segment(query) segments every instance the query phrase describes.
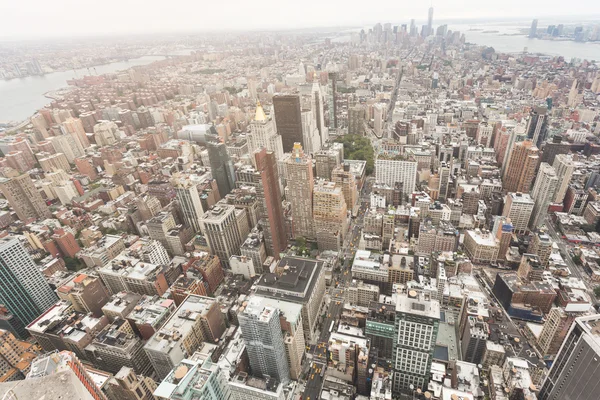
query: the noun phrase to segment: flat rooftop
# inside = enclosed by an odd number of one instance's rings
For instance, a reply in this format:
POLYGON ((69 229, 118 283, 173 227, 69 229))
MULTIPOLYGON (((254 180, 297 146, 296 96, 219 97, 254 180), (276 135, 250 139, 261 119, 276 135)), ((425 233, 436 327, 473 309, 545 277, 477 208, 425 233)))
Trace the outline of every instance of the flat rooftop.
POLYGON ((282 299, 296 302, 300 301, 304 302, 308 300, 312 293, 318 277, 322 270, 323 266, 323 261, 298 257, 285 257, 280 260, 276 269, 284 271, 280 275, 272 273, 265 273, 259 280, 256 285, 258 295, 273 297, 281 297, 282 299))

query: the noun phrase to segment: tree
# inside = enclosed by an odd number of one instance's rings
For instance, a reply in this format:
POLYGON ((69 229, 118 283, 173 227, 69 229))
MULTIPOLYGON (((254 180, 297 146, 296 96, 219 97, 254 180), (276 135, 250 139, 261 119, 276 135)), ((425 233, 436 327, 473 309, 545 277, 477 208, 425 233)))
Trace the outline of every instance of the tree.
POLYGON ((597 298, 600 298, 600 286, 598 286, 594 289, 594 293, 597 298))
POLYGON ((70 271, 76 272, 84 268, 85 268, 85 264, 80 260, 76 258, 69 257, 65 257, 62 259, 66 262, 65 263, 66 268, 70 271))
POLYGON ((580 255, 576 255, 572 257, 572 261, 577 265, 581 265, 581 257, 580 255))

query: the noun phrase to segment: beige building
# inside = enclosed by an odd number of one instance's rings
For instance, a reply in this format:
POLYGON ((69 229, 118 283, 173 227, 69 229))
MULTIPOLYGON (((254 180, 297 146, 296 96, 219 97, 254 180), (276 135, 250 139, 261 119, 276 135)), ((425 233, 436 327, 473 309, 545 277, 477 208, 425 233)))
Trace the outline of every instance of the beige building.
POLYGON ((321 251, 326 250, 340 251, 342 247, 347 230, 348 222, 347 209, 342 189, 333 182, 323 181, 319 181, 314 189, 313 196, 313 214, 314 228, 316 235, 318 246, 321 251))
POLYGON ((28 174, 23 174, 19 176, 11 178, 0 178, 0 190, 16 213, 18 217, 21 221, 26 221, 32 219, 51 218, 51 213, 38 191, 35 187, 32 180, 28 174))
POLYGON ((508 193, 505 198, 505 202, 502 215, 509 218, 513 224, 514 232, 518 234, 524 234, 528 229, 528 225, 534 206, 534 202, 530 195, 525 193, 508 193))
POLYGON ((358 192, 355 175, 350 171, 350 164, 344 164, 339 166, 332 171, 332 181, 336 183, 337 186, 342 188, 346 205, 349 211, 353 211, 353 209, 357 206, 358 196, 358 192))
POLYGON ((250 231, 245 209, 238 209, 231 205, 220 202, 209 210, 201 217, 200 224, 212 253, 218 257, 224 267, 229 267, 229 260, 232 255, 239 255, 241 246, 250 231))
POLYGON ((285 161, 286 179, 287 185, 285 189, 286 195, 286 200, 290 201, 293 221, 293 234, 295 238, 302 237, 312 239, 316 238, 313 222, 313 194, 314 182, 312 160, 310 156, 304 154, 302 147, 299 143, 295 143, 292 152, 285 161))
POLYGON ((468 230, 465 232, 464 243, 466 253, 473 263, 484 264, 497 261, 499 249, 499 243, 494 235, 488 231, 482 231, 477 229, 475 230, 468 230))
POLYGON ((368 307, 372 301, 378 301, 380 292, 378 285, 368 284, 361 281, 353 281, 351 285, 346 289, 346 301, 351 304, 364 307, 368 307))
POLYGON ((38 160, 41 167, 45 172, 50 172, 56 170, 61 169, 65 171, 70 171, 70 166, 68 161, 65 155, 61 153, 51 154, 46 153, 42 156, 38 154, 38 160))
POLYGON ((76 311, 84 313, 92 312, 96 317, 102 315, 102 308, 109 300, 109 296, 107 291, 104 287, 99 277, 95 276, 91 276, 84 274, 79 274, 70 281, 60 287, 56 290, 58 297, 71 303, 76 311))

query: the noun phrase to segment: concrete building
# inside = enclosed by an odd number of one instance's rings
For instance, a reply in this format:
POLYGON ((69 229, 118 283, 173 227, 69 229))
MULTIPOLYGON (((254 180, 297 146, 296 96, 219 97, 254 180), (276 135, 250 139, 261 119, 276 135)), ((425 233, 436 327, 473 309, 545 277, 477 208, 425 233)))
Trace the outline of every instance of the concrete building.
POLYGON ((327 375, 331 376, 356 385, 358 394, 366 394, 367 384, 369 349, 367 339, 344 334, 337 332, 333 332, 330 336, 328 344, 329 357, 328 364, 327 375))
POLYGON ((259 101, 256 106, 256 110, 254 119, 250 124, 250 131, 247 135, 248 150, 248 154, 253 155, 256 151, 260 151, 262 149, 273 153, 276 161, 282 159, 284 151, 283 148, 282 136, 277 133, 275 122, 272 118, 267 117, 259 101))
POLYGON ((538 396, 539 400, 561 399, 574 398, 584 400, 592 400, 598 396, 595 389, 600 379, 600 370, 598 366, 598 360, 600 356, 600 315, 595 315, 577 318, 566 337, 548 375, 543 383, 538 396))
POLYGON ((542 231, 537 231, 531 239, 529 246, 527 250, 528 253, 537 255, 539 258, 542 266, 547 267, 552 250, 553 242, 548 234, 542 231))
POLYGON ((220 203, 204 213, 201 219, 201 228, 205 235, 212 253, 218 257, 224 267, 229 267, 229 259, 231 255, 239 255, 239 249, 245 238, 249 232, 245 210, 237 209, 231 205, 220 203))
POLYGON ((332 171, 332 180, 336 185, 336 186, 341 188, 342 190, 348 211, 352 212, 357 205, 358 199, 358 189, 355 175, 350 170, 350 164, 345 163, 341 166, 339 166, 332 171))
POLYGON ((393 187, 396 182, 402 182, 402 194, 405 196, 410 196, 415 189, 415 187, 417 176, 417 162, 398 159, 380 154, 377 158, 375 164, 375 172, 377 182, 382 182, 393 187))
POLYGON ((105 387, 108 394, 111 398, 126 400, 154 400, 153 392, 156 390, 157 386, 152 378, 145 376, 137 375, 132 368, 123 366, 115 375, 108 380, 105 387))
POLYGON ((488 336, 489 329, 488 325, 481 316, 477 317, 468 316, 467 321, 466 332, 463 334, 461 347, 462 351, 462 360, 475 364, 481 364, 485 351, 486 345, 489 335, 488 336))
POLYGON ((464 246, 468 257, 475 263, 486 264, 491 262, 495 262, 498 258, 499 244, 495 236, 490 231, 482 231, 478 229, 474 230, 467 230, 465 233, 464 246))
POLYGON ((158 377, 163 378, 167 376, 174 366, 190 355, 205 341, 213 343, 225 332, 225 324, 218 304, 214 299, 190 294, 165 323, 162 328, 149 339, 144 348, 153 367, 158 377))
POLYGON ((342 189, 333 182, 320 181, 314 186, 313 197, 313 214, 314 228, 318 246, 321 251, 327 250, 340 251, 343 245, 347 230, 348 221, 347 210, 342 189))
POLYGON ((286 398, 283 390, 283 385, 274 378, 259 378, 247 375, 246 373, 241 372, 229 382, 229 387, 231 394, 231 400, 283 400, 286 398))
POLYGON ((410 387, 417 388, 426 388, 430 379, 431 365, 438 332, 438 327, 440 319, 440 306, 438 301, 431 298, 427 292, 405 291, 397 294, 395 324, 395 333, 397 340, 394 347, 393 356, 394 379, 393 384, 393 390, 395 394, 404 393, 412 394, 410 387))
POLYGON ((274 273, 265 273, 256 284, 256 294, 265 297, 283 300, 302 305, 302 320, 305 338, 310 341, 315 335, 315 330, 319 316, 319 311, 323 302, 325 291, 325 275, 321 261, 297 257, 284 257, 278 263, 274 273))
POLYGON ((313 195, 314 183, 312 161, 310 157, 304 153, 301 145, 296 142, 291 155, 285 160, 286 176, 286 198, 291 204, 293 223, 293 234, 295 238, 300 237, 311 239, 315 239, 315 232, 313 220, 313 195))
POLYGON ((205 211, 202 204, 198 190, 198 183, 190 179, 190 177, 175 177, 172 181, 176 194, 178 203, 185 223, 192 228, 195 233, 200 232, 201 229, 200 224, 201 217, 204 215, 205 211))
POLYGON ((380 290, 377 285, 367 284, 361 281, 353 281, 351 285, 346 289, 346 302, 355 305, 363 307, 368 307, 372 301, 377 302, 379 298, 380 290))
POLYGON ((263 274, 263 264, 267 257, 266 250, 263 238, 263 232, 255 228, 247 237, 240 248, 241 255, 252 260, 254 270, 257 275, 263 274))
POLYGON ((508 217, 513 224, 514 232, 518 234, 523 234, 527 231, 535 203, 529 194, 521 193, 508 193, 505 198, 505 204, 502 213, 503 217, 508 217))
POLYGON ((11 178, 0 178, 0 190, 18 216, 21 221, 27 221, 31 219, 40 219, 51 218, 51 213, 38 191, 35 187, 32 180, 28 174, 24 174, 19 176, 11 178))
POLYGON ((557 203, 563 203, 566 193, 575 169, 575 165, 571 155, 560 154, 555 157, 554 163, 548 165, 552 165, 556 173, 557 178, 558 182, 555 195, 552 202, 557 203))
POLYGON ((280 318, 280 311, 275 307, 264 305, 261 298, 251 297, 246 303, 245 307, 238 314, 238 319, 248 354, 252 375, 259 378, 270 377, 287 384, 290 378, 289 366, 287 362, 280 318))
POLYGON ((540 166, 534 186, 531 192, 531 196, 534 201, 534 207, 529 225, 532 229, 536 227, 544 224, 549 206, 553 200, 559 183, 556 172, 553 167, 543 162, 540 166))
POLYGON ((277 131, 280 136, 281 134, 283 151, 286 152, 291 152, 294 147, 295 143, 299 143, 304 146, 303 140, 302 123, 300 99, 300 95, 281 95, 279 94, 273 97, 273 104, 277 131))
MULTIPOLYGON (((24 327, 33 321, 56 302, 57 298, 37 267, 18 239, 8 236, 0 240, 0 304, 5 305, 12 315, 19 320, 24 327)), ((20 333, 21 337, 28 335, 24 328, 20 333)))
POLYGON ((511 192, 517 192, 528 193, 535 177, 535 172, 539 162, 539 150, 532 141, 528 140, 515 144, 510 152, 510 158, 507 160, 508 164, 503 176, 503 186, 506 191, 511 192))
POLYGON ((79 274, 57 289, 56 292, 59 298, 70 302, 75 310, 82 313, 91 313, 97 317, 102 316, 102 308, 109 300, 109 295, 102 283, 100 278, 96 276, 91 276, 84 274, 79 274))

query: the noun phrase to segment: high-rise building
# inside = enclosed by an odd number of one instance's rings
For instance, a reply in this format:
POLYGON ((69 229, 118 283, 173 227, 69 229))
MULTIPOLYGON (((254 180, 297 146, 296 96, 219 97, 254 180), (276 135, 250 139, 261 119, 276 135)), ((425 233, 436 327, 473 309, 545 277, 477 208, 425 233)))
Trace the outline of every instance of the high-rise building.
POLYGON ((201 226, 212 253, 219 257, 223 266, 229 267, 229 259, 231 255, 239 255, 239 249, 249 231, 245 210, 241 209, 237 209, 232 205, 220 203, 204 213, 200 221, 201 226))
POLYGON ((532 214, 535 203, 529 194, 519 193, 508 193, 505 198, 505 204, 501 215, 509 218, 513 225, 515 233, 522 234, 527 231, 529 222, 532 214))
POLYGON ((277 159, 275 153, 262 148, 254 154, 257 172, 256 177, 257 183, 256 190, 262 217, 260 223, 263 228, 265 244, 268 255, 279 259, 279 254, 285 250, 287 245, 287 238, 285 233, 284 218, 277 166, 277 159))
POLYGON ((534 146, 538 147, 539 149, 546 139, 547 135, 548 117, 547 112, 549 108, 545 105, 541 106, 537 106, 531 111, 526 130, 527 134, 527 138, 533 142, 534 146))
POLYGON ((529 33, 529 38, 533 38, 537 37, 537 30, 538 20, 533 18, 529 33))
POLYGON ((333 182, 323 181, 319 181, 314 188, 313 195, 313 215, 314 227, 317 240, 318 246, 321 251, 327 250, 340 251, 343 245, 348 223, 347 209, 342 189, 333 182))
POLYGON ((317 74, 315 72, 313 79, 311 94, 311 108, 313 112, 319 134, 320 140, 319 148, 325 144, 329 138, 328 128, 325 126, 324 105, 325 100, 321 90, 317 74))
POLYGON ((532 214, 529 226, 533 228, 544 224, 548 208, 554 198, 558 184, 558 180, 555 169, 547 163, 542 163, 540 166, 531 195, 535 203, 532 214))
POLYGON ((600 358, 600 314, 590 316, 580 317, 575 320, 561 347, 543 384, 538 395, 538 400, 556 400, 567 399, 592 400, 598 397, 597 386, 600 381, 600 369, 598 365, 600 358))
POLYGON ((191 227, 196 233, 200 231, 200 220, 205 211, 203 208, 199 193, 198 191, 197 182, 192 181, 189 177, 184 178, 180 177, 175 177, 172 182, 175 189, 178 202, 182 215, 183 219, 187 225, 191 227))
POLYGON ((0 240, 0 304, 4 304, 13 315, 26 325, 34 320, 57 301, 56 296, 33 261, 17 238, 6 237, 0 240))
POLYGON ((427 31, 426 36, 434 35, 433 34, 433 24, 432 26, 433 20, 434 8, 432 7, 430 7, 428 11, 428 16, 427 31))
POLYGON ((519 192, 528 193, 535 176, 535 172, 537 167, 539 158, 538 149, 530 139, 525 141, 517 143, 513 146, 503 178, 503 189, 509 192, 519 192))
POLYGON ((537 339, 537 347, 544 357, 553 358, 558 352, 566 336, 577 317, 581 315, 581 309, 577 312, 567 312, 563 307, 553 307, 546 316, 546 320, 537 339))
POLYGON ((478 317, 468 316, 466 323, 465 332, 463 333, 461 349, 462 349, 462 360, 475 364, 478 364, 482 361, 485 350, 488 337, 489 328, 487 322, 484 321, 483 317, 479 316, 478 317))
POLYGON ((428 387, 434 350, 437 338, 440 315, 440 304, 426 292, 418 292, 414 290, 405 291, 397 294, 395 325, 395 336, 397 340, 394 346, 393 355, 394 380, 393 385, 393 393, 407 393, 412 394, 411 387, 415 390, 419 388, 423 390, 428 387))
POLYGON ((341 150, 336 146, 338 143, 329 148, 324 148, 319 151, 314 155, 316 168, 316 177, 322 179, 328 180, 332 180, 332 171, 340 165, 343 161, 343 146, 341 150))
POLYGON ((402 194, 405 196, 410 196, 415 189, 415 187, 417 176, 417 162, 413 161, 408 161, 386 157, 379 155, 375 163, 376 182, 384 183, 393 187, 398 182, 402 182, 402 194))
POLYGON ((556 193, 553 200, 554 203, 562 203, 564 199, 574 171, 575 167, 572 157, 568 155, 562 154, 558 154, 555 158, 553 164, 549 164, 555 169, 558 180, 558 184, 557 188, 556 193))
POLYGON ((0 190, 16 213, 19 219, 24 222, 31 219, 51 218, 51 213, 37 189, 36 189, 30 176, 26 173, 14 178, 0 178, 0 190))
POLYGON ((540 259, 541 264, 545 267, 547 267, 552 250, 553 242, 548 234, 542 231, 537 231, 531 239, 527 252, 531 254, 536 254, 540 259))
POLYGON ((302 123, 300 95, 278 95, 273 96, 273 102, 277 131, 281 136, 282 140, 283 152, 289 152, 293 150, 295 142, 304 145, 303 140, 302 123))
POLYGON ((492 230, 496 237, 499 243, 498 258, 500 260, 505 260, 511 241, 514 228, 511 222, 510 218, 497 216, 494 221, 494 226, 492 230))
POLYGON ((294 237, 301 237, 313 239, 315 235, 313 221, 313 192, 314 184, 312 160, 308 155, 304 154, 301 143, 295 143, 292 153, 286 161, 286 179, 287 183, 286 192, 286 198, 291 204, 293 223, 293 231, 294 237))
POLYGON ((332 181, 336 183, 336 185, 342 189, 347 209, 351 211, 357 206, 358 196, 358 190, 355 176, 350 170, 350 165, 346 163, 345 164, 336 168, 332 172, 332 181))
POLYGON ((250 133, 247 134, 248 152, 251 156, 258 150, 263 148, 274 153, 276 160, 281 160, 283 156, 283 150, 282 137, 277 133, 275 123, 272 119, 267 117, 260 102, 258 102, 256 108, 255 118, 250 124, 250 133))
POLYGON ((286 383, 290 378, 289 367, 286 358, 286 353, 283 341, 283 337, 279 314, 281 314, 277 308, 263 305, 260 298, 251 297, 244 309, 238 316, 239 323, 247 350, 250 364, 251 373, 260 378, 267 376, 277 379, 279 382, 286 383))
POLYGON ((232 162, 227 152, 227 148, 225 143, 217 142, 213 140, 208 142, 207 145, 210 165, 212 177, 216 180, 220 197, 223 198, 235 188, 235 174, 232 162))
POLYGON ((78 274, 70 281, 57 288, 58 297, 71 303, 76 311, 83 313, 91 312, 97 317, 102 315, 102 308, 109 300, 109 296, 107 291, 101 281, 100 277, 83 274, 78 274))
POLYGON ((367 338, 362 338, 337 332, 333 332, 330 336, 328 344, 329 359, 328 362, 328 374, 334 377, 355 385, 359 394, 366 394, 367 384, 369 350, 367 338))

